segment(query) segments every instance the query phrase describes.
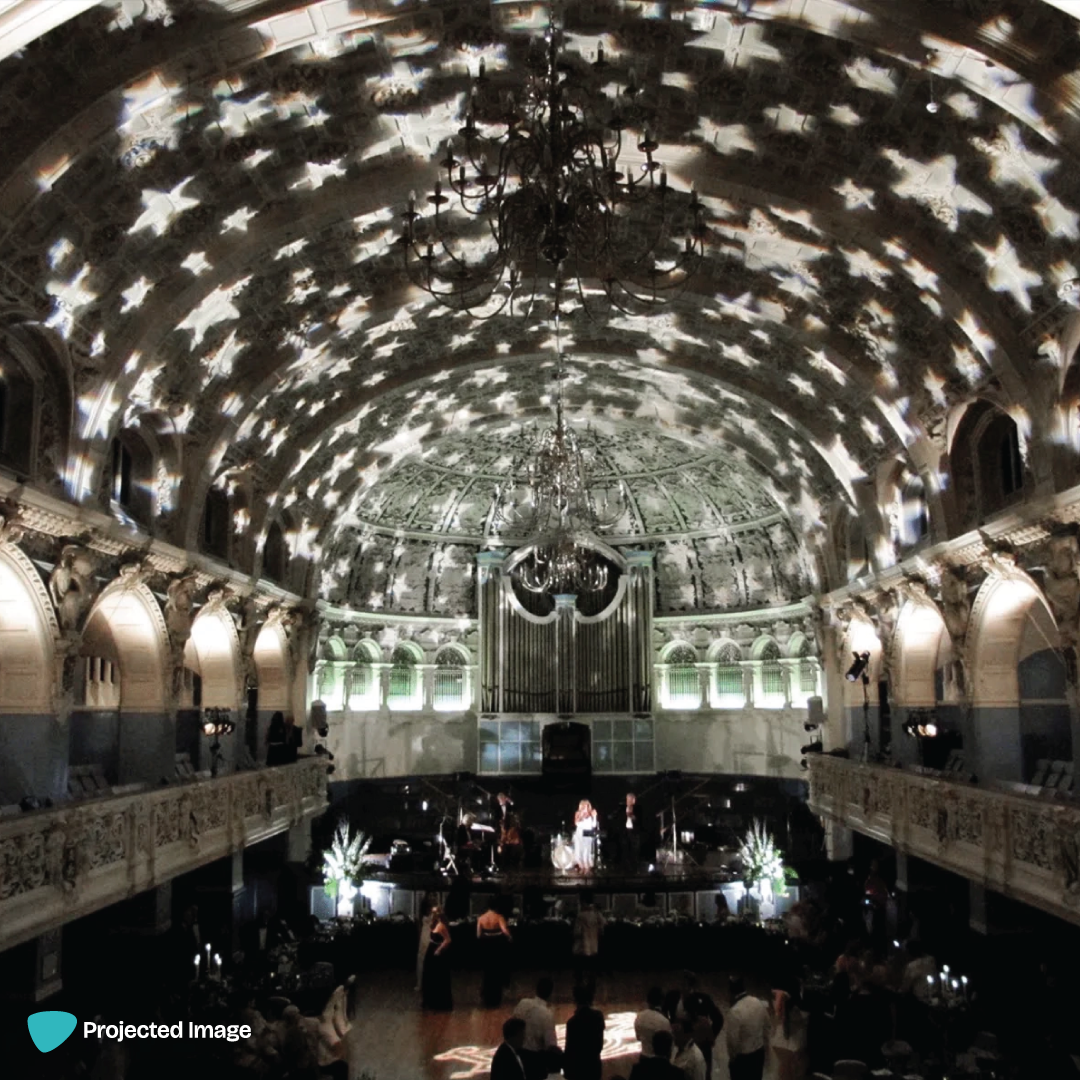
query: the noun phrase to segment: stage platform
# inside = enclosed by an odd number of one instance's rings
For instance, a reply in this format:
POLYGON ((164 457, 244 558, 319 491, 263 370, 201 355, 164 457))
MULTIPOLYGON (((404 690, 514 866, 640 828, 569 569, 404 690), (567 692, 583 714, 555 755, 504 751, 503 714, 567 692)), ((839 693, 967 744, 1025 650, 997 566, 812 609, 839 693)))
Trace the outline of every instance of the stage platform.
MULTIPOLYGON (((453 918, 469 918, 482 914, 491 898, 497 898, 505 914, 523 913, 535 918, 572 916, 580 908, 583 893, 589 893, 601 911, 620 918, 637 918, 679 916, 710 923, 717 919, 717 895, 723 894, 730 915, 782 916, 799 897, 798 885, 789 886, 786 896, 775 898, 774 904, 763 913, 756 899, 748 894, 744 882, 728 872, 689 865, 673 865, 656 871, 631 874, 619 871, 602 871, 589 875, 562 873, 556 870, 530 869, 510 873, 449 877, 438 873, 394 872, 372 868, 364 877, 355 905, 355 914, 384 918, 396 916, 419 919, 426 901, 438 900, 453 918)), ((311 888, 311 912, 320 918, 335 916, 334 902, 320 886, 311 888)))

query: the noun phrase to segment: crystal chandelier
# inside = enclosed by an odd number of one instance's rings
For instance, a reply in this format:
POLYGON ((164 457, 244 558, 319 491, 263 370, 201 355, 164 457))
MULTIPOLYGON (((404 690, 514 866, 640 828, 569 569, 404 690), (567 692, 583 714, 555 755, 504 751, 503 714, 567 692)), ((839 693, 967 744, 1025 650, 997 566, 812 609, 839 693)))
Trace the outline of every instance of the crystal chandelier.
POLYGON ((643 314, 665 303, 684 286, 701 260, 707 231, 697 194, 674 191, 662 165, 653 158, 659 145, 651 129, 633 68, 610 96, 600 84, 617 79, 600 46, 594 63, 562 51, 563 30, 550 21, 543 49, 531 52, 525 84, 487 75, 481 61, 459 133, 445 143, 444 179, 437 179, 424 213, 413 194, 405 211, 401 245, 409 279, 446 307, 486 319, 508 307, 528 312, 541 286, 553 279, 574 283, 585 310, 602 294, 625 313, 643 314), (637 166, 619 161, 626 141, 632 141, 643 158, 637 166))
POLYGON ((604 590, 608 581, 608 569, 587 541, 596 533, 611 529, 626 513, 628 502, 625 486, 621 480, 607 485, 591 482, 582 445, 565 420, 562 401, 563 355, 559 351, 556 370, 557 387, 554 425, 544 431, 526 456, 513 463, 507 483, 496 488, 494 518, 495 527, 521 532, 530 537, 534 548, 529 556, 517 563, 513 571, 517 581, 531 593, 577 594, 604 590))

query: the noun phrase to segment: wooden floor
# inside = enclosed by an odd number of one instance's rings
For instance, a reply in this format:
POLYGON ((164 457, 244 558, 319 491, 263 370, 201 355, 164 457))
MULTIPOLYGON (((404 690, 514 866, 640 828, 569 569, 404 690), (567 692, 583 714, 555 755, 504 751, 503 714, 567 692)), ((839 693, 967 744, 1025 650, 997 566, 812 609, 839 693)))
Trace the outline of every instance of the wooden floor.
MULTIPOLYGON (((538 973, 517 973, 501 1008, 485 1009, 479 1005, 479 973, 455 971, 453 989, 455 1008, 451 1013, 423 1013, 410 974, 396 971, 361 976, 361 994, 350 1037, 351 1080, 359 1080, 365 1072, 376 1080, 470 1080, 488 1075, 490 1055, 501 1040, 501 1026, 521 997, 531 995, 538 973)), ((640 1052, 632 1028, 633 1015, 644 1006, 645 993, 651 984, 671 988, 681 986, 681 972, 638 976, 622 974, 600 980, 595 1004, 607 1017, 603 1078, 626 1077, 640 1052)), ((573 1011, 571 974, 557 975, 553 1005, 561 1043, 562 1026, 573 1011)), ((726 1012, 726 976, 701 976, 701 984, 726 1012)), ((721 1038, 712 1080, 730 1080, 721 1038)), ((772 1061, 766 1068, 766 1080, 775 1075, 772 1061)))

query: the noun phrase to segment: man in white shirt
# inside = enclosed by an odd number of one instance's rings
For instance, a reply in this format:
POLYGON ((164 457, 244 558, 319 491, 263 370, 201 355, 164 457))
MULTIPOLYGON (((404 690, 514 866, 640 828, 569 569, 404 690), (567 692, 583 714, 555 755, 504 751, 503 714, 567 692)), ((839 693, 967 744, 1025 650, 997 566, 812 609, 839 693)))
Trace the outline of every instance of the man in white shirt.
POLYGON ((745 983, 741 976, 733 976, 730 981, 732 1005, 727 1014, 725 1025, 728 1047, 730 1080, 762 1080, 765 1058, 771 1027, 769 1008, 765 1002, 747 993, 745 983))
POLYGON ((659 1030, 671 1033, 672 1029, 669 1019, 660 1011, 663 1000, 663 990, 658 987, 651 987, 647 994, 647 1008, 635 1016, 634 1026, 635 1036, 641 1044, 641 1054, 645 1057, 653 1057, 653 1037, 659 1030))
POLYGON ((525 1035, 520 1056, 524 1064, 527 1080, 542 1080, 548 1076, 553 1057, 558 1051, 554 1015, 549 1003, 553 992, 553 980, 546 976, 538 980, 535 997, 523 998, 514 1010, 514 1017, 525 1021, 525 1035))
POLYGON ((692 1035, 692 1021, 685 1019, 675 1021, 672 1025, 672 1031, 676 1052, 672 1063, 684 1072, 687 1080, 706 1080, 707 1072, 705 1059, 701 1050, 696 1044, 692 1035))

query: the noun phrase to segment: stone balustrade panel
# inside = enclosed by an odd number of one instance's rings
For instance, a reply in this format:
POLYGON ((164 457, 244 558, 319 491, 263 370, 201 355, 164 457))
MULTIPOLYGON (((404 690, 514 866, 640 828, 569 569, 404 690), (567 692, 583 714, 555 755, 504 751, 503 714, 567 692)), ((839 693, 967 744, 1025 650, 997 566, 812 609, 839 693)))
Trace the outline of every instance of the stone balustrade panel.
POLYGON ((69 803, 58 807, 0 820, 0 951, 50 929, 131 896, 285 830, 323 812, 327 804, 327 773, 325 760, 312 759, 288 765, 209 779, 152 791, 69 803))
POLYGON ((1012 897, 1080 924, 1080 806, 1012 793, 824 755, 811 755, 808 759, 810 771, 810 807, 815 812, 916 857, 921 858, 1012 897))

